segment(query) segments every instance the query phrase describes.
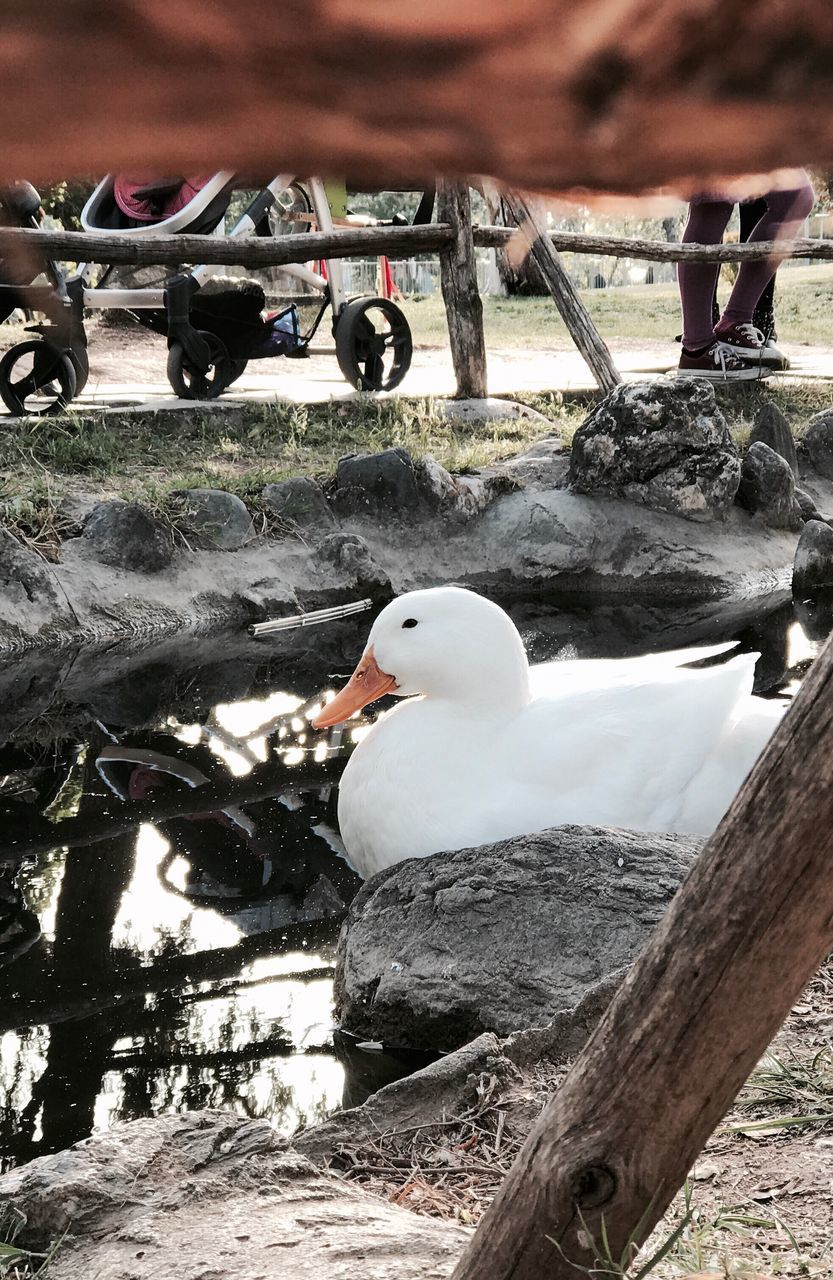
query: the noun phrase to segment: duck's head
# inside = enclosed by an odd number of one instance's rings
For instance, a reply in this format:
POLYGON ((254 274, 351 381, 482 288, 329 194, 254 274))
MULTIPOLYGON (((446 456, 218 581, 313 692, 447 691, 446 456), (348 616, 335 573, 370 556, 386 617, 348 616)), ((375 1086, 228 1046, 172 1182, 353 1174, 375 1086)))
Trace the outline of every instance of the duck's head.
POLYGON ((456 587, 443 587, 408 593, 396 599, 383 610, 372 627, 365 652, 348 684, 311 723, 319 729, 343 722, 361 708, 388 693, 452 700, 474 707, 511 710, 529 701, 528 663, 520 636, 508 615, 495 604, 470 591, 456 587))

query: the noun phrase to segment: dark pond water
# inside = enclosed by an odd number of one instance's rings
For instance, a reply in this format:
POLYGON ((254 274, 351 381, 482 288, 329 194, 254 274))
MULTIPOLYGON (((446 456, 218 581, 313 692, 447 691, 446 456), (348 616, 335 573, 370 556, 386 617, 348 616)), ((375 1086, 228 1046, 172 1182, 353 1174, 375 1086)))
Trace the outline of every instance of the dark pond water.
MULTIPOLYGON (((348 674, 362 649, 371 617, 367 616, 258 643, 238 638, 175 644, 139 655, 75 653, 47 664, 33 656, 0 667, 0 1168, 64 1147, 119 1120, 195 1107, 229 1107, 290 1132, 419 1064, 418 1058, 360 1048, 334 1032, 331 1004, 332 965, 341 919, 359 883, 340 853, 335 817, 336 782, 356 733, 315 735, 295 712, 304 701, 348 674), (202 777, 213 792, 199 812, 186 814, 189 786, 202 777)), ((576 656, 618 656, 733 638, 762 654, 756 674, 759 692, 774 693, 795 688, 828 625, 827 616, 800 615, 784 599, 744 609, 651 610, 530 600, 509 606, 535 661, 576 656)))

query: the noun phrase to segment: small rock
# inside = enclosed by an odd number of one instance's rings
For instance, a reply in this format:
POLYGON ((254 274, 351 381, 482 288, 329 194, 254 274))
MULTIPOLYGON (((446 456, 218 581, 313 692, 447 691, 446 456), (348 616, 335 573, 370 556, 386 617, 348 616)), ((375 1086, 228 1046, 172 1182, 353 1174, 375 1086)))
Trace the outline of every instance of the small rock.
POLYGON ((0 528, 0 593, 4 604, 17 605, 26 609, 38 603, 51 609, 58 607, 62 610, 67 607, 56 589, 54 576, 43 559, 21 543, 6 529, 0 528))
POLYGON ((189 542, 203 549, 231 551, 237 550, 254 538, 254 526, 246 505, 237 495, 213 489, 201 488, 182 491, 175 495, 182 503, 181 519, 184 524, 189 542))
POLYGON ((795 554, 793 573, 793 593, 800 599, 810 597, 820 590, 833 588, 833 530, 826 522, 811 520, 804 525, 795 554))
POLYGON ((483 510, 492 496, 489 485, 480 477, 453 476, 429 454, 415 464, 415 473, 420 494, 434 510, 453 517, 465 519, 483 510))
POLYGON ((76 536, 80 535, 88 517, 95 508, 101 501, 100 497, 83 494, 73 494, 62 497, 57 504, 56 513, 56 525, 62 535, 76 536))
POLYGON ((294 477, 281 482, 266 485, 262 492, 263 501, 268 510, 286 524, 300 528, 320 528, 334 526, 334 519, 321 485, 308 477, 294 477))
POLYGON ((622 383, 607 394, 580 427, 573 440, 569 476, 571 487, 578 493, 617 496, 693 520, 706 521, 725 518, 735 497, 740 477, 740 461, 710 383, 695 378, 651 383, 622 383))
POLYGON ((833 408, 815 415, 811 418, 803 435, 798 442, 798 455, 803 465, 811 469, 826 479, 833 479, 833 408))
POLYGON ((272 575, 258 580, 240 590, 239 599, 251 609, 256 620, 270 619, 298 613, 301 609, 295 591, 282 580, 272 575))
POLYGON ((824 518, 817 508, 815 501, 805 490, 796 487, 795 492, 795 498, 800 511, 802 520, 805 522, 812 520, 823 521, 824 518))
POLYGON ((552 430, 552 421, 530 407, 511 400, 503 400, 489 397, 484 399, 475 398, 442 400, 435 402, 435 406, 447 421, 458 421, 468 424, 480 424, 491 421, 500 421, 524 419, 540 422, 545 430, 552 430))
POLYGON ((752 444, 743 461, 737 499, 738 504, 747 510, 760 516, 764 523, 770 528, 798 530, 801 526, 802 518, 801 509, 795 497, 795 478, 787 460, 763 442, 758 441, 752 444))
POLYGON ((759 442, 765 444, 787 461, 794 475, 798 476, 798 463, 796 447, 791 428, 785 416, 774 402, 768 402, 762 406, 758 413, 750 435, 750 445, 759 442))
POLYGON ((86 520, 83 536, 96 559, 107 565, 132 571, 151 574, 162 571, 170 564, 173 556, 173 544, 170 531, 143 506, 116 500, 98 503, 86 520))
POLYGON ((333 504, 337 512, 342 515, 383 514, 398 516, 418 508, 421 503, 413 461, 407 451, 401 448, 392 448, 377 454, 354 455, 341 459, 338 464, 333 504))
POLYGON ((332 564, 354 583, 357 589, 375 598, 387 597, 392 594, 390 578, 373 557, 367 542, 356 534, 333 533, 325 538, 318 546, 318 554, 332 564))

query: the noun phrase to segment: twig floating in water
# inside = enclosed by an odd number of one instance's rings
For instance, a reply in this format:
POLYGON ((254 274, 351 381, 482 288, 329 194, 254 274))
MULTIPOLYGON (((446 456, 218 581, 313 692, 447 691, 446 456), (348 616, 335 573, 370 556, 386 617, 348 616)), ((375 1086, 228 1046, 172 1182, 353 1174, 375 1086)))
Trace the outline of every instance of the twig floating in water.
POLYGON ((333 621, 368 610, 372 607, 372 600, 366 599, 355 602, 321 609, 255 624, 249 626, 249 634, 257 638, 280 631, 319 624, 333 621))

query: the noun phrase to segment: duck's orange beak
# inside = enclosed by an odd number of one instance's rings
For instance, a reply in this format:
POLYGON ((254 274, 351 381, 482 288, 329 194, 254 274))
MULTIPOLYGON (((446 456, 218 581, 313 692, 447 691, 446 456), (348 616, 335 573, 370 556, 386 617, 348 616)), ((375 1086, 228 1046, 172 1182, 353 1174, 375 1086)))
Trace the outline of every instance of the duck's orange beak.
POLYGON ((324 706, 322 710, 311 722, 313 728, 318 729, 339 724, 346 720, 357 711, 397 688, 395 679, 382 671, 377 664, 372 646, 366 651, 348 683, 333 700, 324 706))

